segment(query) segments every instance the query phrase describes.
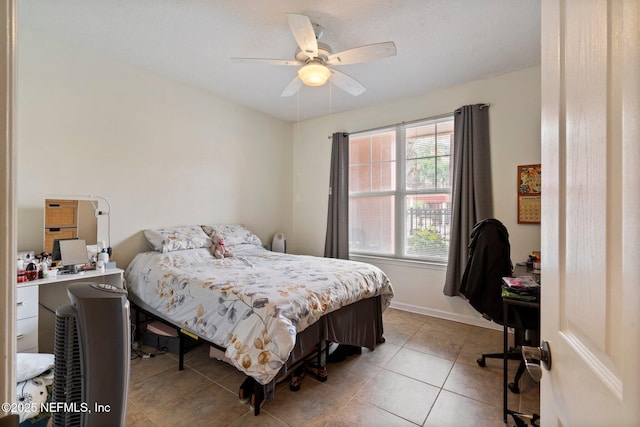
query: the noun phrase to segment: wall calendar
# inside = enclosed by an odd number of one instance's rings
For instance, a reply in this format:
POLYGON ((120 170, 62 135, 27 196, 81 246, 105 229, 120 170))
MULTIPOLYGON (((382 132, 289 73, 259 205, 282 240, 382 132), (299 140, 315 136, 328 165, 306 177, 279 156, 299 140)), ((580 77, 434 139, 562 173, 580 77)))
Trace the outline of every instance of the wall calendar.
POLYGON ((541 220, 541 163, 534 165, 526 165, 518 166, 518 224, 540 224, 541 220))

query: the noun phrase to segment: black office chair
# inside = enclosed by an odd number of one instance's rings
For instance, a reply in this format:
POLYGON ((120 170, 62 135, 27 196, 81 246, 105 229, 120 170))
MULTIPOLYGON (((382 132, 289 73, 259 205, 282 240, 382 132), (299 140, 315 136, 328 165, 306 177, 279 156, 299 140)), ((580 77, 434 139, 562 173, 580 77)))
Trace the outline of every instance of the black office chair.
MULTIPOLYGON (((521 311, 526 309, 520 308, 519 311, 514 311, 510 316, 510 324, 516 325, 514 328, 514 347, 511 347, 507 353, 507 360, 519 360, 520 363, 514 377, 514 381, 508 384, 508 388, 514 393, 520 393, 519 382, 521 377, 525 371, 526 367, 521 350, 522 346, 530 346, 537 347, 538 336, 532 326, 527 327, 522 319, 521 311)), ((504 353, 490 353, 486 354, 482 354, 476 361, 479 366, 486 367, 486 358, 497 358, 502 360, 504 357, 504 353)), ((531 313, 532 318, 535 313, 531 313)))
MULTIPOLYGON (((461 283, 460 293, 465 296, 473 307, 487 319, 503 325, 504 319, 502 296, 502 277, 511 276, 513 268, 510 258, 510 246, 507 228, 498 220, 492 218, 481 221, 474 226, 470 235, 471 241, 468 247, 469 251, 468 259, 461 283)), ((538 330, 537 321, 537 313, 515 310, 509 316, 509 326, 514 327, 514 347, 508 351, 507 356, 508 360, 521 360, 513 382, 508 385, 509 389, 515 393, 519 393, 519 381, 526 368, 520 349, 522 345, 531 345, 535 336, 533 332, 538 330)), ((486 366, 486 358, 505 358, 504 353, 481 354, 477 361, 478 365, 482 367, 486 366)))

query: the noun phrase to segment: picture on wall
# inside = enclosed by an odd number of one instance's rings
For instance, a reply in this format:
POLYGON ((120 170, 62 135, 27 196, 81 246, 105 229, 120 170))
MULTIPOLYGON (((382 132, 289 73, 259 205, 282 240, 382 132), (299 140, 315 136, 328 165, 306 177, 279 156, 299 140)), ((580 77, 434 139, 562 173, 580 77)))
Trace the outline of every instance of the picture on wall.
POLYGON ((518 166, 518 224, 540 224, 541 220, 541 164, 527 165, 518 166))

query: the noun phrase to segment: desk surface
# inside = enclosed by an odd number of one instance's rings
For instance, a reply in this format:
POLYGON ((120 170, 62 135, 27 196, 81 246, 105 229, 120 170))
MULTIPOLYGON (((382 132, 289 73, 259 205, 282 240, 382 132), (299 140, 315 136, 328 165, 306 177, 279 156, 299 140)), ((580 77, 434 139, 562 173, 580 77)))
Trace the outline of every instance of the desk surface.
POLYGON ((117 268, 113 268, 111 269, 105 269, 104 271, 98 270, 90 270, 84 271, 74 274, 63 274, 41 279, 17 283, 16 286, 21 287, 45 285, 49 284, 65 282, 80 280, 80 281, 84 280, 91 281, 90 279, 123 274, 124 270, 117 268))

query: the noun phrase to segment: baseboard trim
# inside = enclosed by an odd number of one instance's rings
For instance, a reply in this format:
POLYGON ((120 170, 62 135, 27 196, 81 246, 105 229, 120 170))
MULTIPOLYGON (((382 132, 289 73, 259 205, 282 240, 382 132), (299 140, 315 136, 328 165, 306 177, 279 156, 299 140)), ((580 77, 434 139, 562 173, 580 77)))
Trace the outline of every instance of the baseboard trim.
POLYGON ((390 307, 396 309, 409 312, 426 315, 443 319, 454 321, 484 328, 503 331, 502 326, 494 322, 492 322, 480 317, 475 317, 433 309, 401 303, 393 302, 392 300, 390 307))

